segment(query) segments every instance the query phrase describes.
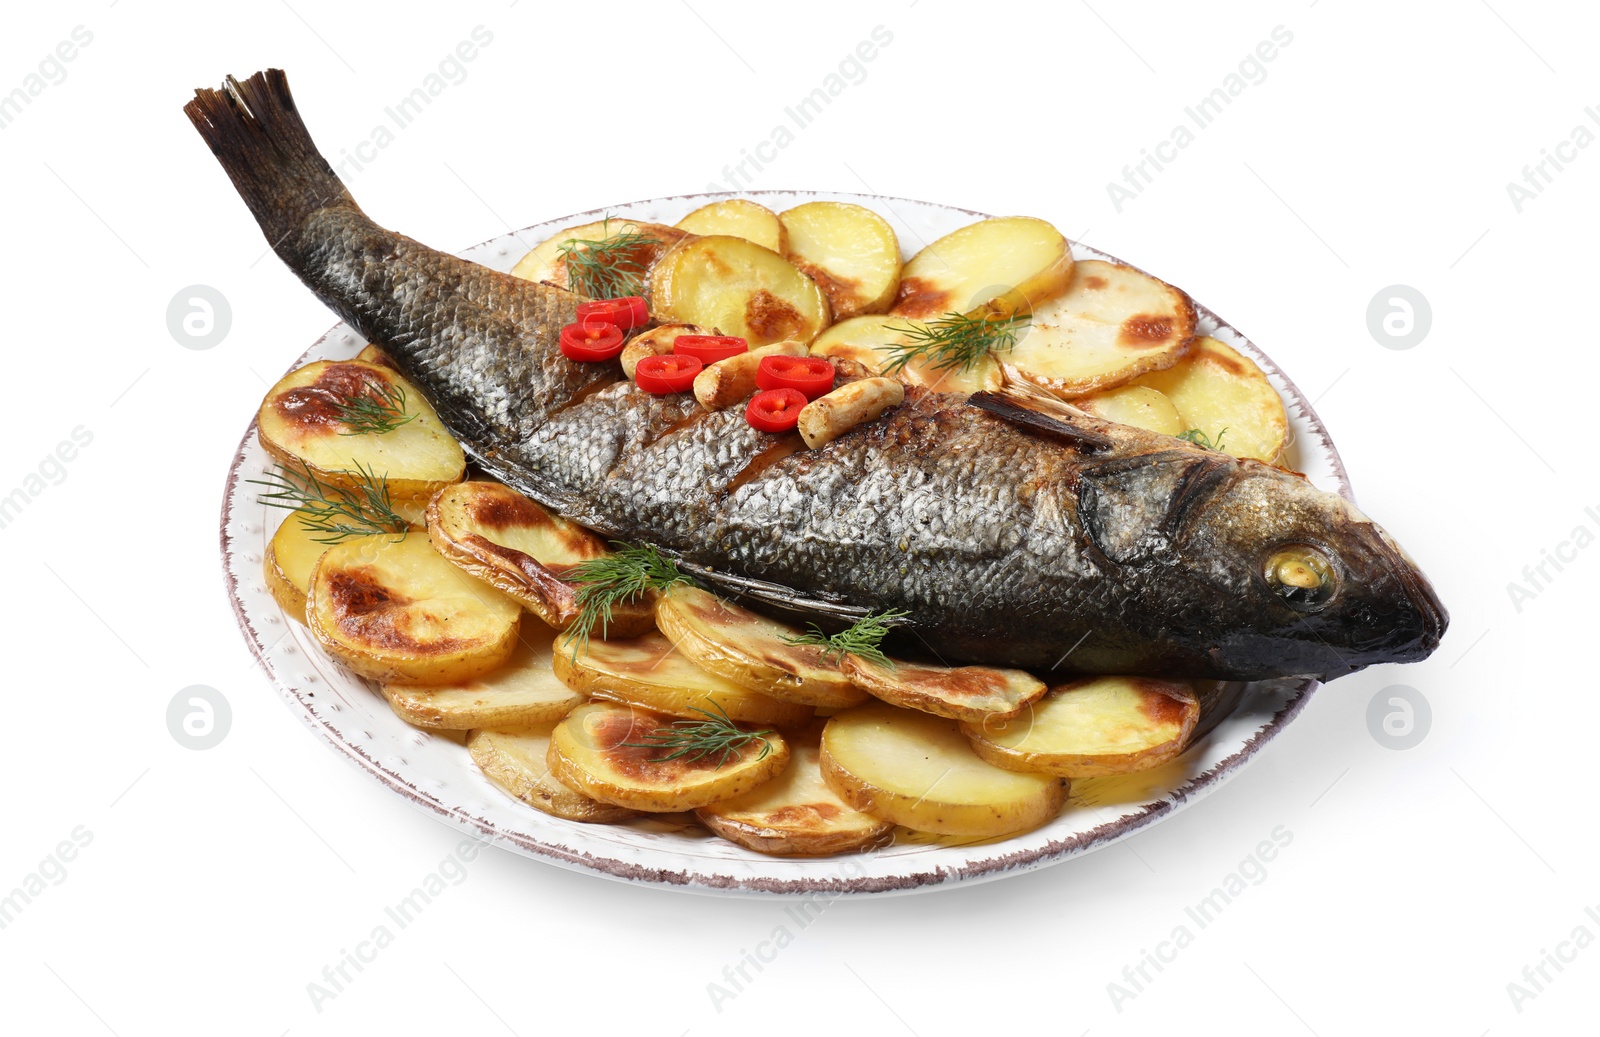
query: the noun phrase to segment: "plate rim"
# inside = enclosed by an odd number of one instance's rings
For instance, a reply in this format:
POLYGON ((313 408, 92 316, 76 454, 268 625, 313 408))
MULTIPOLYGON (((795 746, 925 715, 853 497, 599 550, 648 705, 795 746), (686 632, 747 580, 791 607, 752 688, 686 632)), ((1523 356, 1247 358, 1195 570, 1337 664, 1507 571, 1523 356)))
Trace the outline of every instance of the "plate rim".
MULTIPOLYGON (((462 807, 448 807, 346 737, 327 716, 310 710, 267 655, 292 629, 293 618, 284 616, 284 630, 268 645, 247 614, 232 560, 233 506, 247 452, 259 426, 253 415, 228 464, 218 530, 224 585, 235 620, 254 658, 287 707, 327 740, 351 764, 418 808, 493 845, 509 844, 524 855, 588 874, 688 892, 755 895, 875 895, 928 891, 1005 877, 1082 855, 1124 839, 1213 792, 1300 715, 1323 682, 1307 677, 1286 685, 1287 700, 1232 753, 1136 809, 1071 836, 988 856, 976 856, 957 868, 942 865, 881 876, 747 877, 635 863, 506 829, 462 807)), ((504 233, 458 250, 460 256, 510 240, 539 225, 579 220, 618 209, 674 202, 745 197, 812 195, 939 208, 984 220, 989 214, 949 204, 895 196, 846 191, 763 189, 732 192, 701 192, 641 199, 565 215, 504 233)), ((1254 358, 1281 382, 1288 399, 1316 435, 1339 494, 1355 503, 1346 466, 1311 401, 1275 360, 1213 309, 1191 298, 1198 317, 1244 342, 1254 358)), ((345 325, 341 321, 317 338, 284 372, 296 370, 345 325)), ((1070 247, 1145 272, 1142 268, 1092 246, 1070 241, 1070 247)), ((980 848, 1004 847, 1004 840, 980 848)), ((851 860, 860 854, 826 859, 851 860)))

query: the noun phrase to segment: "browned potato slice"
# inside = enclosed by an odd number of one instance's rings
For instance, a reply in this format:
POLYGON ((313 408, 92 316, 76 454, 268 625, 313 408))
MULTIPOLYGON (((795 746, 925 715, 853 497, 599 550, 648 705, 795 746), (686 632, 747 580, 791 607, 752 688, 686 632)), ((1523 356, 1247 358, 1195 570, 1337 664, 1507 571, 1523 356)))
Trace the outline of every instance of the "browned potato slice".
POLYGON ((776 855, 813 856, 841 853, 875 846, 891 837, 893 824, 854 809, 827 786, 820 769, 819 730, 790 740, 790 763, 779 776, 742 795, 696 809, 696 816, 707 828, 723 838, 757 852, 776 855))
POLYGON ((656 320, 693 323, 729 335, 744 337, 754 347, 786 340, 809 342, 831 322, 827 299, 816 283, 776 252, 738 237, 715 235, 686 239, 660 259, 651 284, 650 309, 656 320))
POLYGON ((692 664, 734 683, 784 701, 825 708, 842 708, 863 702, 867 697, 844 676, 837 662, 827 662, 820 647, 787 643, 784 639, 798 636, 802 631, 767 618, 692 585, 678 584, 661 593, 656 605, 656 626, 692 664))
POLYGON ((316 541, 315 537, 325 535, 310 528, 302 521, 307 513, 302 509, 288 514, 279 526, 269 544, 264 561, 264 573, 267 586, 274 599, 285 612, 302 623, 306 623, 306 599, 314 566, 330 545, 316 541))
POLYGON ((778 216, 764 206, 746 199, 735 198, 711 202, 691 212, 676 224, 677 228, 690 234, 703 236, 724 235, 742 238, 782 255, 787 251, 787 231, 778 216))
MULTIPOLYGON (((810 353, 840 360, 847 359, 859 362, 876 374, 881 374, 899 353, 895 347, 911 343, 909 329, 920 326, 920 322, 889 315, 867 315, 846 320, 827 329, 811 343, 810 353)), ((896 375, 905 383, 944 392, 969 392, 998 389, 1004 383, 1000 364, 988 357, 968 370, 939 370, 919 357, 901 369, 896 375)))
POLYGON ((1129 425, 1176 437, 1186 430, 1177 409, 1169 398, 1155 389, 1140 384, 1126 384, 1116 388, 1075 398, 1071 402, 1078 408, 1105 420, 1129 425))
POLYGON ((585 699, 555 676, 552 664, 555 630, 525 618, 516 647, 504 665, 489 674, 456 683, 426 686, 385 684, 382 691, 396 714, 414 726, 436 730, 466 730, 476 728, 511 728, 556 721, 585 699))
POLYGON ((788 744, 774 731, 739 745, 726 762, 719 753, 666 759, 675 749, 652 743, 673 733, 674 718, 627 705, 597 702, 578 707, 553 729, 549 754, 550 771, 559 781, 599 801, 643 811, 662 812, 689 810, 741 795, 781 773, 789 760, 788 744))
MULTIPOLYGON (((655 264, 665 252, 687 236, 686 232, 673 227, 612 217, 604 220, 568 228, 557 233, 528 252, 511 271, 514 276, 538 282, 548 282, 564 288, 575 288, 569 281, 566 261, 560 249, 566 242, 605 241, 623 234, 637 234, 647 239, 636 246, 618 251, 615 260, 639 280, 642 294, 655 264)), ((590 246, 576 245, 582 249, 587 252, 590 246)))
POLYGON ((351 489, 359 485, 358 465, 386 481, 392 498, 399 499, 425 499, 444 486, 461 480, 465 467, 465 455, 422 395, 390 368, 353 361, 317 361, 291 372, 270 389, 258 411, 258 433, 261 444, 271 456, 296 469, 303 463, 320 481, 351 489), (362 397, 377 400, 383 392, 403 392, 404 422, 383 433, 352 434, 352 426, 341 420, 341 405, 362 397))
POLYGON ((474 730, 468 734, 466 743, 471 758, 491 781, 512 796, 545 813, 568 820, 595 823, 617 822, 637 815, 635 810, 601 802, 568 787, 551 775, 548 760, 552 732, 559 718, 510 730, 474 730))
POLYGON ((382 348, 375 344, 367 343, 354 359, 359 361, 387 368, 398 373, 398 367, 395 362, 382 348))
POLYGON ((670 353, 674 342, 680 336, 705 334, 704 330, 693 324, 671 323, 661 325, 630 338, 619 357, 627 378, 634 378, 638 362, 645 357, 670 353))
POLYGON ((1199 702, 1188 683, 1126 677, 1095 677, 1063 685, 1015 717, 963 724, 963 729, 977 754, 992 764, 1011 770, 1074 778, 1121 774, 1156 767, 1181 753, 1200 715, 1199 702))
POLYGON ((1067 240, 1048 222, 1030 217, 1004 217, 984 220, 950 233, 922 249, 904 266, 892 313, 902 317, 929 319, 952 313, 1024 314, 1066 289, 1073 276, 1073 261, 1067 240))
POLYGON ((900 247, 894 231, 884 218, 862 206, 843 202, 820 201, 801 204, 782 213, 780 219, 788 235, 787 258, 820 285, 828 297, 835 320, 886 311, 894 299, 900 280, 901 262, 900 247))
POLYGON ((556 642, 554 661, 555 673, 575 691, 601 698, 630 703, 649 709, 693 720, 701 710, 718 707, 735 721, 787 727, 803 723, 813 714, 810 707, 773 698, 701 669, 661 634, 653 633, 631 639, 591 640, 574 655, 572 633, 556 642))
POLYGON ((991 717, 1013 715, 1045 694, 1047 686, 1025 671, 977 666, 946 667, 897 660, 885 663, 852 653, 845 656, 842 666, 844 674, 859 687, 890 704, 953 719, 981 721, 991 717))
POLYGON ((831 716, 823 732, 821 770, 828 785, 854 808, 922 832, 981 838, 1001 836, 1034 828, 1054 818, 1066 800, 1068 785, 1064 779, 1012 772, 989 764, 975 754, 955 721, 875 702, 831 716))
POLYGON ((1023 379, 1062 395, 1080 395, 1120 385, 1142 374, 1172 366, 1192 346, 1196 315, 1188 297, 1180 290, 1129 267, 1098 261, 1080 262, 1068 292, 1033 309, 1030 325, 1020 333, 1016 344, 1003 359, 1007 377, 1023 379))
POLYGON ((1164 393, 1176 408, 1182 420, 1181 432, 1196 428, 1213 444, 1221 443, 1219 449, 1234 456, 1274 462, 1285 447, 1289 422, 1281 399, 1263 371, 1247 357, 1216 339, 1202 336, 1187 355, 1172 368, 1140 377, 1137 384, 1164 393))
POLYGON ((386 683, 441 684, 470 680, 500 667, 516 646, 520 608, 515 601, 471 577, 435 551, 424 535, 413 533, 398 538, 386 535, 363 536, 329 547, 313 569, 307 604, 307 623, 320 644, 335 658, 361 676, 386 683))
MULTIPOLYGON (((548 512, 545 508, 502 484, 473 481, 449 487, 434 498, 427 510, 428 533, 438 551, 463 569, 513 598, 556 629, 566 629, 581 611, 575 599, 578 588, 563 577, 576 564, 610 554, 603 541, 589 531, 548 512)), ((595 633, 605 637, 631 637, 653 628, 653 600, 643 598, 614 606, 610 624, 595 633)))

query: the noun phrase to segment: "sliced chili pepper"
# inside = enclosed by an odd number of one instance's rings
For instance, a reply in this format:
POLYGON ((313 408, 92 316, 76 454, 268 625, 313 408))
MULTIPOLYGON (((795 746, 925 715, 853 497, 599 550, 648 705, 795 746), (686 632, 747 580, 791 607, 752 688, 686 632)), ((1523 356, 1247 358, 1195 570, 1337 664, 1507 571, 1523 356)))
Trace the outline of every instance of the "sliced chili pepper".
POLYGON ((647 324, 650 318, 645 300, 638 296, 628 296, 611 299, 597 300, 580 304, 577 308, 577 323, 586 327, 596 321, 613 325, 622 330, 628 330, 647 324))
POLYGON ((745 338, 733 336, 681 335, 673 341, 673 352, 696 357, 707 365, 748 351, 748 344, 745 338))
POLYGON ((623 347, 623 332, 612 324, 596 323, 590 325, 574 324, 563 327, 559 337, 559 347, 564 356, 574 361, 595 362, 608 360, 619 354, 623 347))
POLYGON ((746 415, 750 425, 761 431, 774 433, 787 431, 795 428, 800 412, 808 402, 804 394, 794 388, 778 388, 758 392, 751 398, 746 415))
POLYGON ((666 354, 642 357, 635 369, 635 380, 640 389, 650 393, 660 395, 690 390, 696 377, 703 369, 705 365, 695 356, 666 354))
POLYGON ((836 372, 834 365, 824 358, 812 356, 790 356, 774 355, 761 358, 755 377, 756 385, 761 389, 793 388, 804 394, 809 401, 832 391, 836 372))

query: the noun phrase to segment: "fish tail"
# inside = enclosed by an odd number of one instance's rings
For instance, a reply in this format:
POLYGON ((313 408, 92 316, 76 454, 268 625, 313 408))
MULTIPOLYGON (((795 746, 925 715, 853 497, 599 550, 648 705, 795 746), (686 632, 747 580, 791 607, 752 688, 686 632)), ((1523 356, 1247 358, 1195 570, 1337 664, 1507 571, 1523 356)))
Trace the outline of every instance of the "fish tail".
POLYGON ((229 75, 220 89, 197 89, 195 97, 183 109, 221 164, 275 249, 318 210, 338 206, 360 211, 352 197, 316 147, 296 107, 283 70, 267 69, 240 81, 229 75))

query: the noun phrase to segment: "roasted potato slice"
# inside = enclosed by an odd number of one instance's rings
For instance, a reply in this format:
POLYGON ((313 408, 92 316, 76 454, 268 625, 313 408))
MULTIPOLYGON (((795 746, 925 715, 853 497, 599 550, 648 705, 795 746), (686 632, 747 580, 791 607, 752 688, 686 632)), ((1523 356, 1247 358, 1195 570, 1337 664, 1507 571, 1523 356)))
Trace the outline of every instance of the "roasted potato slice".
POLYGON ((1193 305, 1182 291, 1130 267, 1099 261, 1079 262, 1069 291, 1034 309, 1029 326, 1019 332, 1017 343, 1002 359, 1008 377, 1024 379, 1063 396, 1081 395, 1118 386, 1148 372, 1173 366, 1192 345, 1196 319, 1193 305))
POLYGON ((627 378, 634 378, 638 362, 648 356, 666 354, 672 352, 672 345, 679 336, 705 334, 704 330, 693 324, 679 323, 667 323, 650 329, 629 339, 619 357, 627 378))
POLYGON ((773 698, 701 669, 661 634, 653 633, 630 639, 594 640, 580 646, 574 658, 572 632, 555 643, 554 672, 574 690, 594 697, 635 704, 643 708, 691 719, 700 716, 699 710, 719 708, 735 721, 787 727, 803 723, 813 714, 810 707, 773 698))
POLYGON ((677 228, 692 235, 706 236, 721 235, 738 237, 783 255, 787 250, 787 231, 777 215, 766 207, 747 199, 735 198, 711 202, 691 212, 676 224, 677 228))
POLYGON ((1164 393, 1176 408, 1182 420, 1180 431, 1197 429, 1223 452, 1239 457, 1274 462, 1285 447, 1289 422, 1281 399, 1262 369, 1246 356, 1212 337, 1197 338, 1193 348, 1174 367, 1140 377, 1136 385, 1164 393))
POLYGON ((303 520, 307 517, 306 510, 302 509, 290 513, 283 520, 269 543, 264 560, 264 573, 266 584, 274 599, 285 612, 302 623, 306 623, 306 599, 315 565, 330 545, 317 541, 315 537, 325 535, 307 526, 303 520))
POLYGON ((1013 718, 964 723, 963 729, 977 754, 994 765, 1009 770, 1074 778, 1122 774, 1156 767, 1181 753, 1199 718, 1200 706, 1192 688, 1187 683, 1130 677, 1095 677, 1062 685, 1013 718))
POLYGON ((393 499, 425 500, 442 487, 461 480, 465 467, 465 454, 420 393, 389 367, 353 361, 315 361, 288 374, 269 390, 258 411, 258 435, 263 448, 276 459, 297 469, 304 464, 318 480, 344 488, 355 488, 360 480, 358 466, 385 480, 393 499), (386 422, 395 422, 388 431, 359 434, 349 421, 351 401, 365 401, 388 408, 386 422))
POLYGON ((394 360, 379 346, 373 343, 367 343, 354 359, 363 362, 387 368, 398 373, 399 369, 394 360))
POLYGON ((840 321, 859 315, 885 312, 892 303, 900 283, 901 257, 899 242, 892 227, 882 216, 858 204, 830 201, 820 201, 801 204, 782 213, 780 218, 787 235, 787 258, 822 287, 829 300, 834 319, 840 321))
POLYGON ((845 677, 836 661, 829 663, 819 646, 786 642, 803 631, 767 618, 699 588, 680 583, 661 593, 656 604, 656 626, 688 661, 706 671, 741 686, 784 701, 825 708, 843 708, 864 702, 867 696, 845 677))
POLYGON ((696 818, 714 833, 734 843, 764 854, 795 856, 818 856, 864 849, 878 845, 892 836, 893 824, 853 808, 830 789, 821 774, 819 730, 789 739, 790 757, 787 767, 775 778, 735 798, 719 801, 695 810, 696 818))
MULTIPOLYGON (((568 242, 603 242, 627 234, 642 239, 632 246, 616 250, 611 261, 639 282, 641 295, 650 278, 650 271, 665 252, 688 236, 685 231, 664 225, 612 217, 604 220, 572 227, 559 232, 530 250, 513 268, 512 275, 533 281, 550 283, 563 288, 580 289, 571 283, 561 247, 568 242)), ((588 245, 575 245, 585 251, 591 250, 588 245)))
POLYGON ((491 672, 503 664, 516 646, 520 611, 517 602, 472 577, 440 555, 420 533, 401 536, 373 535, 352 539, 328 548, 313 569, 306 610, 308 625, 319 643, 336 659, 361 676, 392 684, 444 684, 467 681, 491 672))
POLYGON ((561 718, 507 730, 472 730, 465 741, 471 758, 493 783, 512 796, 545 813, 567 820, 595 823, 618 822, 637 815, 637 811, 598 801, 563 784, 551 774, 548 760, 552 731, 561 718))
POLYGON ((557 678, 552 667, 553 645, 557 632, 535 621, 523 619, 517 645, 504 665, 488 674, 460 682, 427 686, 383 684, 383 694, 396 714, 411 725, 432 730, 467 730, 477 728, 514 728, 557 721, 586 699, 557 678))
POLYGON ((996 837, 1035 828, 1056 816, 1066 799, 1069 785, 1063 779, 1002 769, 979 758, 955 721, 875 702, 839 713, 828 720, 821 739, 821 771, 829 787, 854 808, 919 831, 978 838, 996 837))
POLYGON ((1126 384, 1119 387, 1075 398, 1071 402, 1078 408, 1105 420, 1133 426, 1176 437, 1186 430, 1177 408, 1165 394, 1147 386, 1136 384, 1126 384))
POLYGON ((690 810, 743 794, 783 772, 791 753, 785 740, 772 730, 737 746, 726 760, 716 751, 696 757, 693 753, 666 760, 677 749, 653 743, 674 733, 673 724, 686 722, 631 705, 595 702, 578 707, 553 729, 549 754, 550 772, 557 780, 601 802, 651 812, 690 810))
POLYGON ((957 720, 981 721, 993 717, 1014 715, 1045 694, 1048 686, 1022 670, 972 666, 949 667, 897 660, 884 663, 865 656, 849 653, 843 658, 842 671, 855 685, 879 699, 894 705, 957 720))
MULTIPOLYGON (((609 555, 605 542, 591 532, 547 511, 541 505, 498 483, 472 481, 447 488, 435 497, 427 509, 428 532, 438 552, 468 572, 510 596, 556 629, 566 629, 582 610, 576 601, 577 587, 563 577, 576 564, 609 555)), ((653 601, 647 597, 614 605, 610 622, 596 634, 606 637, 630 637, 653 629, 653 601)))
POLYGON ((657 321, 686 322, 716 329, 720 334, 742 336, 754 347, 791 339, 809 343, 831 320, 827 299, 816 283, 776 252, 738 237, 716 235, 687 239, 667 253, 656 266, 651 285, 650 308, 657 321))
POLYGON ((1065 290, 1073 277, 1074 264, 1068 242, 1057 229, 1045 221, 1029 217, 1004 217, 987 219, 952 232, 922 249, 904 266, 892 313, 901 317, 927 319, 951 313, 1008 315, 1028 312, 1065 290))
MULTIPOLYGON (((900 353, 898 348, 913 343, 912 329, 922 326, 922 322, 889 315, 869 315, 852 318, 830 327, 812 342, 810 352, 814 355, 859 362, 875 374, 881 374, 900 353)), ((1004 380, 1000 366, 993 358, 986 358, 967 370, 940 370, 919 356, 899 370, 896 376, 906 383, 944 392, 971 392, 1001 388, 1004 380)))

